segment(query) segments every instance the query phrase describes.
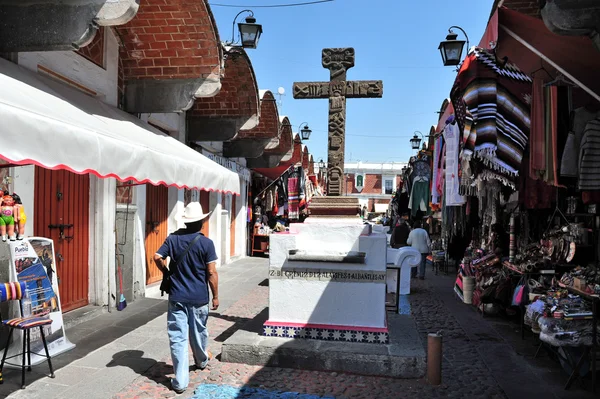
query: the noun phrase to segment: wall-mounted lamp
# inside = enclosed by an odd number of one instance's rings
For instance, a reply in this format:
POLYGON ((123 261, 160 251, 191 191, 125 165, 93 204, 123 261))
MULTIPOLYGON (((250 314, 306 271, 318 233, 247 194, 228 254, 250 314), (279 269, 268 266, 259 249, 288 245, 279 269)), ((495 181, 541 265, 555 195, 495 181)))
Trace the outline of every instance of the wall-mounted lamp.
POLYGON ((441 42, 438 48, 441 54, 444 66, 456 66, 460 64, 462 60, 462 54, 465 42, 465 40, 457 40, 458 35, 451 30, 454 28, 460 30, 464 35, 466 39, 467 47, 467 52, 469 47, 469 41, 468 37, 466 33, 463 29, 458 26, 451 26, 448 31, 448 35, 446 36, 446 40, 441 42))

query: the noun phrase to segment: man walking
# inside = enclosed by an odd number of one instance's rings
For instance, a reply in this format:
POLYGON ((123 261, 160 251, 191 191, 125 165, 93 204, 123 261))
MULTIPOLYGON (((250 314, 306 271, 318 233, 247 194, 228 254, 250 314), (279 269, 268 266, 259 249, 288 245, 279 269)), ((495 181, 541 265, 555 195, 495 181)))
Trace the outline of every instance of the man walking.
MULTIPOLYGON (((413 225, 413 229, 410 233, 407 240, 407 244, 410 245, 421 253, 421 262, 418 269, 418 277, 422 280, 424 280, 426 266, 426 262, 427 256, 430 251, 431 243, 430 238, 427 232, 421 226, 421 221, 415 221, 413 225)), ((413 277, 416 277, 417 271, 413 268, 411 273, 413 277)))
POLYGON ((408 215, 404 213, 398 221, 392 232, 390 240, 390 246, 393 248, 400 248, 404 247, 408 245, 407 240, 410 233, 410 228, 407 222, 408 215))
POLYGON ((218 276, 215 263, 217 259, 213 242, 200 233, 204 220, 209 214, 204 214, 200 203, 192 202, 185 208, 182 220, 187 227, 169 235, 154 257, 155 264, 164 273, 169 273, 171 280, 167 319, 170 346, 175 378, 171 380, 172 389, 178 394, 186 391, 189 381, 188 336, 192 350, 196 368, 202 370, 206 368, 209 362, 207 321, 209 310, 209 286, 212 293, 212 311, 219 307, 218 290, 218 276), (168 256, 170 260, 169 268, 166 267, 165 260, 168 256))

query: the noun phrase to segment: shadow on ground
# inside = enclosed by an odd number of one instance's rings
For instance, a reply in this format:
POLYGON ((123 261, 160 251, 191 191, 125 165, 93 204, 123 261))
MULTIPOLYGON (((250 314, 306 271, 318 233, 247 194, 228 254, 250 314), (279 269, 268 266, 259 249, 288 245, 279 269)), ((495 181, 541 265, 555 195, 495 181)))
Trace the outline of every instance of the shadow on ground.
MULTIPOLYGON (((77 346, 73 349, 55 357, 51 360, 55 371, 59 370, 73 362, 135 330, 139 327, 167 312, 167 301, 144 298, 132 303, 122 312, 103 313, 92 319, 66 330, 66 337, 77 346)), ((0 387, 0 398, 5 398, 13 392, 20 390, 21 382, 21 370, 16 368, 9 368, 5 366, 3 373, 4 382, 0 387)), ((34 367, 31 372, 26 373, 26 384, 28 385, 37 380, 48 376, 48 367, 45 361, 34 367)))

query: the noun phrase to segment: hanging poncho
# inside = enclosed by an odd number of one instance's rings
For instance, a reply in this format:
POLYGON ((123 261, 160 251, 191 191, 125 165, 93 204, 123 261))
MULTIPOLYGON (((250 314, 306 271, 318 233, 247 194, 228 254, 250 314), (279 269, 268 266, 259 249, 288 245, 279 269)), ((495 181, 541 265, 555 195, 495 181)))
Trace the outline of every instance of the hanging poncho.
POLYGON ((453 101, 460 101, 461 94, 472 118, 457 113, 457 118, 464 118, 464 130, 467 135, 465 145, 464 156, 472 156, 480 160, 487 168, 512 180, 518 175, 524 151, 527 144, 530 128, 531 79, 512 64, 502 65, 502 61, 497 61, 494 54, 476 47, 466 59, 462 66, 452 91, 455 95, 453 101))

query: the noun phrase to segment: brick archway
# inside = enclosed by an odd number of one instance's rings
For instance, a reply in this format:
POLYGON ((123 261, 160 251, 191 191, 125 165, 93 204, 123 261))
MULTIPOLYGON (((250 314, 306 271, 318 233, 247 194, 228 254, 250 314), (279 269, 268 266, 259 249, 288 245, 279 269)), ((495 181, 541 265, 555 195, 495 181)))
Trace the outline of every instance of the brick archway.
POLYGON ((193 106, 187 113, 188 132, 190 141, 227 141, 235 138, 241 129, 252 129, 258 125, 261 110, 259 92, 254 70, 246 52, 240 48, 226 48, 224 54, 224 72, 221 82, 221 88, 218 94, 213 97, 196 98, 193 106))
POLYGON ((303 152, 301 139, 299 134, 295 134, 294 137, 291 157, 289 159, 285 159, 280 162, 279 166, 286 166, 297 165, 302 163, 303 152))
POLYGON ((302 166, 305 171, 308 171, 310 160, 310 155, 308 147, 309 146, 303 145, 303 151, 302 162, 302 166))
POLYGON ((214 96, 220 89, 221 62, 223 57, 220 41, 213 16, 208 4, 205 0, 175 0, 167 2, 163 0, 144 0, 140 5, 136 16, 126 24, 115 28, 121 40, 120 57, 123 63, 123 74, 125 89, 124 107, 129 112, 178 112, 189 108, 197 97, 214 96))
POLYGON ((272 168, 277 166, 280 162, 289 160, 292 156, 294 138, 294 134, 292 130, 292 126, 288 117, 286 116, 280 116, 280 134, 277 146, 273 148, 267 148, 261 157, 247 159, 247 164, 249 168, 272 168))
POLYGON ((280 131, 280 124, 278 107, 273 93, 269 90, 260 90, 260 116, 258 125, 251 129, 241 129, 235 139, 225 143, 224 142, 223 153, 225 157, 236 157, 257 158, 261 156, 267 148, 276 148, 279 143, 280 131))

